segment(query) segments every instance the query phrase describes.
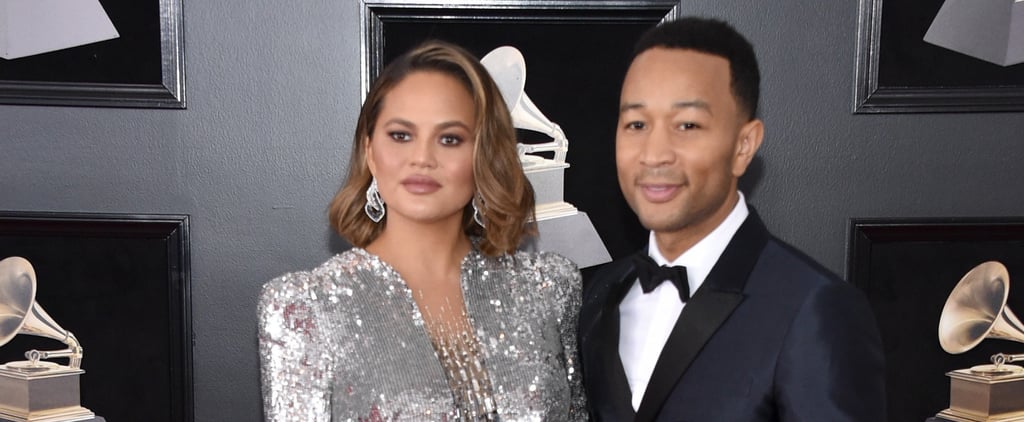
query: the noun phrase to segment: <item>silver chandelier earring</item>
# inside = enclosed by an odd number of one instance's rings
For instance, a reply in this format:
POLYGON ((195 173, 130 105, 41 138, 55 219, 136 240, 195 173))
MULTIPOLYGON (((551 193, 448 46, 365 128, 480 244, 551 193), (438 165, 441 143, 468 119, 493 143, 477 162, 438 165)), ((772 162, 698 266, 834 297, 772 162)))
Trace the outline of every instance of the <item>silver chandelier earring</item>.
POLYGON ((476 223, 482 227, 486 228, 486 222, 484 208, 484 203, 483 199, 479 194, 475 194, 471 202, 474 211, 473 214, 473 218, 476 223), (479 200, 480 205, 476 204, 479 200))
POLYGON ((385 205, 379 193, 377 181, 375 177, 373 177, 371 183, 366 192, 366 203, 364 207, 364 211, 368 217, 375 223, 379 223, 384 217, 386 213, 385 205))

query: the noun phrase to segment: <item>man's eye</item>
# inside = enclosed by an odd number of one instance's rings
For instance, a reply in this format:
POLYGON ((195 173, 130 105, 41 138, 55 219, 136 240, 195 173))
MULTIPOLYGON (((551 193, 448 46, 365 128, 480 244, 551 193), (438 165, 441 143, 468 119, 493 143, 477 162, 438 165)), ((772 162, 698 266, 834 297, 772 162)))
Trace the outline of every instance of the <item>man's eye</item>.
POLYGON ((679 129, 686 130, 691 130, 700 128, 700 125, 696 123, 692 122, 683 122, 678 125, 679 129))
POLYGON ((408 132, 394 131, 388 133, 388 136, 394 140, 401 142, 411 141, 411 136, 408 132))
POLYGON ((632 121, 634 122, 629 122, 625 124, 625 129, 630 130, 641 130, 645 128, 646 126, 644 122, 636 121, 632 121))

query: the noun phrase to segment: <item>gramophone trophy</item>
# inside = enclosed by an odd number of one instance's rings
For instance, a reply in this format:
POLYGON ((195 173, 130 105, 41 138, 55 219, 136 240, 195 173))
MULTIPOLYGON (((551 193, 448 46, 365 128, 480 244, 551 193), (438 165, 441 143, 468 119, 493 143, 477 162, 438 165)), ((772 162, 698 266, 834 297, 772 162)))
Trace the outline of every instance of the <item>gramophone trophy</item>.
POLYGON ((0 59, 10 60, 118 38, 119 34, 99 0, 48 0, 14 1, 5 0, 0 3, 0 7, 3 11, 3 24, 0 29, 0 59))
POLYGON ((945 0, 923 37, 923 41, 941 47, 1004 67, 1008 67, 1024 62, 1024 31, 1020 30, 1024 22, 1024 0, 989 0, 983 1, 961 0, 945 0))
MULTIPOLYGON (((952 354, 961 354, 973 348, 986 338, 992 338, 1024 342, 1024 326, 1006 305, 1009 289, 1009 279, 1007 269, 1000 262, 990 261, 978 265, 963 276, 946 301, 940 320, 938 331, 940 343, 944 350, 952 354)), ((1010 355, 999 353, 991 357, 992 363, 952 371, 946 374, 950 377, 950 407, 940 412, 937 417, 945 420, 961 422, 998 421, 1024 421, 1024 368, 1009 363, 1024 359, 1024 354, 1010 355)))
POLYGON ((595 265, 610 261, 610 256, 587 215, 563 199, 564 185, 564 170, 570 166, 565 160, 568 149, 568 139, 560 126, 546 117, 525 93, 526 66, 524 57, 517 48, 504 45, 491 51, 481 61, 496 83, 511 114, 514 127, 542 133, 552 138, 549 142, 534 144, 518 143, 519 158, 525 173, 535 191, 536 199, 535 213, 540 235, 539 244, 527 246, 543 250, 560 252, 583 267, 595 265), (547 158, 537 153, 553 153, 553 158, 547 158))
POLYGON ((68 347, 64 350, 52 351, 31 350, 25 353, 27 360, 10 362, 0 365, 0 420, 20 422, 56 422, 94 420, 94 413, 81 406, 79 377, 84 371, 80 369, 83 351, 74 335, 56 324, 35 300, 36 280, 34 269, 28 261, 20 257, 10 257, 0 261, 0 347, 7 343, 18 334, 28 334, 62 341, 68 347), (65 366, 42 360, 52 358, 69 358, 69 364, 65 366))

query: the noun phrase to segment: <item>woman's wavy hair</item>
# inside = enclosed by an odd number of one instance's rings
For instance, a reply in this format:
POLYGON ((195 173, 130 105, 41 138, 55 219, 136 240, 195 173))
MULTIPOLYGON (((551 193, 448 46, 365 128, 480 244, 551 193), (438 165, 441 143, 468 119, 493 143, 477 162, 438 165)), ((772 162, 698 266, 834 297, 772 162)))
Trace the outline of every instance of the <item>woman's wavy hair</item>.
POLYGON ((402 79, 415 72, 439 72, 457 79, 472 96, 475 107, 475 122, 473 166, 476 193, 482 200, 477 201, 485 220, 486 229, 474 222, 472 204, 467 204, 463 211, 462 229, 465 234, 479 238, 478 248, 486 255, 494 256, 514 251, 525 236, 536 234, 536 227, 532 222, 534 211, 534 192, 522 169, 517 153, 517 139, 509 112, 498 88, 479 60, 462 48, 442 41, 428 41, 402 55, 387 66, 373 84, 361 109, 352 143, 353 147, 347 179, 329 205, 329 218, 334 229, 354 246, 364 247, 377 238, 387 224, 387 218, 376 224, 363 212, 366 201, 365 193, 371 182, 372 176, 367 165, 367 148, 386 96, 402 79))

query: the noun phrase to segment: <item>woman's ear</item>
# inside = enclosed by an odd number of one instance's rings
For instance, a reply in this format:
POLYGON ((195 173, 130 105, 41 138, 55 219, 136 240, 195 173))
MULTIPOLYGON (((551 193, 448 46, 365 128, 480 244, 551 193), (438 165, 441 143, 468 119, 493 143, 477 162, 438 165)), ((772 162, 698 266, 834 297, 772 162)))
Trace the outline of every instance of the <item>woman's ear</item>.
POLYGON ((370 141, 369 137, 363 138, 364 147, 363 149, 365 153, 364 155, 364 159, 369 170, 372 176, 376 173, 376 164, 373 157, 372 143, 370 141))

